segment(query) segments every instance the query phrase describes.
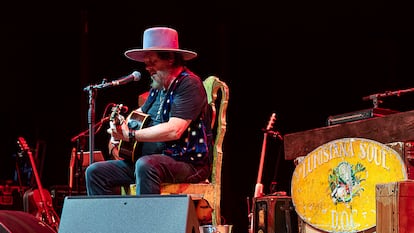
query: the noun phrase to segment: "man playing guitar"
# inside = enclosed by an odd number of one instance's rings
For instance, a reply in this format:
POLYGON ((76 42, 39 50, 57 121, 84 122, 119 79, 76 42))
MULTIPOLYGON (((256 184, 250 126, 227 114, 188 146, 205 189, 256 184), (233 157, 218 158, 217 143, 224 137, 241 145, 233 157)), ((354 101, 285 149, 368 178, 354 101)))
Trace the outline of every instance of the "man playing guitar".
POLYGON ((185 61, 195 58, 197 54, 191 51, 179 49, 178 44, 178 35, 175 29, 164 27, 154 27, 144 31, 142 49, 132 49, 125 52, 125 56, 133 60, 144 63, 153 81, 151 87, 148 98, 143 105, 124 120, 118 118, 115 110, 110 123, 111 127, 108 131, 115 142, 119 141, 119 144, 111 145, 110 150, 112 154, 122 159, 96 162, 87 167, 85 174, 87 195, 107 195, 114 194, 114 188, 136 183, 136 194, 160 194, 160 183, 166 182, 170 183, 183 182, 197 183, 204 180, 210 176, 211 170, 210 165, 212 140, 208 110, 207 96, 201 79, 184 65, 185 61), (140 125, 137 116, 142 113, 146 113, 148 122, 140 125), (122 151, 122 145, 131 144, 134 152, 129 154, 122 151), (136 149, 137 144, 142 148, 136 149))

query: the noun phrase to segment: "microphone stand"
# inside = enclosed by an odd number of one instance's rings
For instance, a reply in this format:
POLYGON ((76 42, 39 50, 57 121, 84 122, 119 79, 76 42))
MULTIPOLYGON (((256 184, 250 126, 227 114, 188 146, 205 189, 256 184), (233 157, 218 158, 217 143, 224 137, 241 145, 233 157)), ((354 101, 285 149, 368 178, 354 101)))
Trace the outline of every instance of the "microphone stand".
POLYGON ((97 90, 100 89, 106 88, 112 86, 106 79, 103 79, 101 83, 100 84, 90 85, 84 88, 84 91, 87 91, 89 95, 89 101, 88 118, 89 138, 89 153, 90 151, 89 158, 89 165, 91 165, 94 161, 93 153, 94 151, 94 136, 95 128, 94 130, 95 124, 94 126, 95 118, 95 101, 97 93, 97 90))
POLYGON ((89 89, 89 101, 88 118, 89 138, 89 150, 90 154, 89 155, 89 165, 91 165, 94 161, 93 155, 94 149, 94 134, 95 128, 94 130, 95 112, 95 102, 97 91, 96 92, 97 89, 92 87, 92 88, 89 89))

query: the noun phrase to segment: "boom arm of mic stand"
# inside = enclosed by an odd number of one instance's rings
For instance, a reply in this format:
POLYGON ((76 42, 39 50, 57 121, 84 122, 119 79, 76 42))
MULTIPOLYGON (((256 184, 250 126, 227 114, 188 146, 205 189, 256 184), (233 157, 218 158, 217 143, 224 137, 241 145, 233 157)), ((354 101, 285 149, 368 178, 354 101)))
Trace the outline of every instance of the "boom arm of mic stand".
POLYGON ((380 98, 391 96, 399 96, 406 93, 413 92, 414 90, 414 88, 410 88, 408 89, 393 91, 387 91, 383 93, 378 93, 363 97, 362 100, 372 100, 373 102, 374 108, 377 108, 379 103, 381 103, 380 98))
MULTIPOLYGON (((89 133, 89 129, 87 129, 83 131, 77 135, 72 138, 71 141, 72 143, 76 142, 79 138, 84 136, 88 134, 89 133)), ((106 117, 102 118, 99 122, 95 124, 95 128, 99 128, 102 124, 108 121, 109 121, 109 117, 106 117)))

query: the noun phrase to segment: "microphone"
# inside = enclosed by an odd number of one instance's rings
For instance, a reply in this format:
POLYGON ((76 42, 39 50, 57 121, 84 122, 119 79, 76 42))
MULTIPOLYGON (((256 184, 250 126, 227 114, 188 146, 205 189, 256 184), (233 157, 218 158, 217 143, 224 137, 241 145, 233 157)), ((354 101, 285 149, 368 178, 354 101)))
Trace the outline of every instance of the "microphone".
POLYGON ((116 86, 123 85, 129 83, 133 81, 139 81, 141 78, 141 73, 137 71, 135 71, 130 74, 121 78, 110 82, 105 84, 105 87, 116 86))
POLYGON ((372 94, 374 95, 365 96, 361 99, 364 101, 373 100, 378 97, 378 94, 372 94))
POLYGON ((101 89, 110 87, 115 86, 123 85, 129 83, 133 81, 139 81, 141 78, 141 73, 137 71, 135 71, 130 74, 130 75, 122 77, 122 78, 110 82, 106 82, 106 80, 105 80, 100 84, 94 85, 90 85, 84 88, 84 91, 89 91, 93 89, 101 89))

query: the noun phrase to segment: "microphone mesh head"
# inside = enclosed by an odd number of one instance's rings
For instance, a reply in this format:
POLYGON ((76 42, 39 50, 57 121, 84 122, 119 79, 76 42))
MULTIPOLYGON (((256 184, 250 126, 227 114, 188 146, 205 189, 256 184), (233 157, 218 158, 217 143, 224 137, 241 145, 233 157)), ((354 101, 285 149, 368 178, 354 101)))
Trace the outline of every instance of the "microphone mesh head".
POLYGON ((137 71, 135 71, 131 74, 134 76, 134 81, 139 81, 141 77, 141 73, 137 71))

